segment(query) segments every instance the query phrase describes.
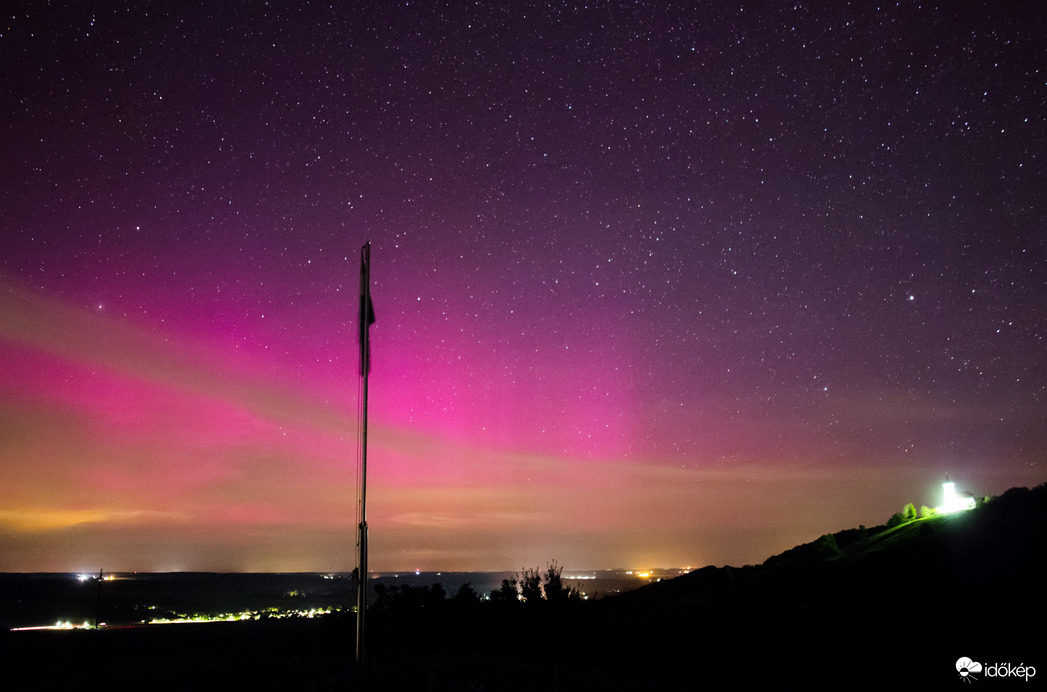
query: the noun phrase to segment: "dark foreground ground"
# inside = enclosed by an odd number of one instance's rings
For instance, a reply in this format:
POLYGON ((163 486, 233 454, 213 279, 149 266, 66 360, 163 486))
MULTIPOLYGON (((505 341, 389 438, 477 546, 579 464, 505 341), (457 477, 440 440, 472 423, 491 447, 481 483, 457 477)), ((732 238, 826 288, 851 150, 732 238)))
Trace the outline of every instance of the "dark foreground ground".
MULTIPOLYGON (((9 683, 20 683, 23 689, 139 689, 170 690, 231 689, 345 689, 353 647, 352 631, 342 622, 314 620, 277 620, 261 622, 201 623, 150 626, 96 631, 88 630, 12 632, 0 634, 4 665, 0 678, 9 683)), ((17 687, 0 683, 0 687, 13 690, 17 687)))
POLYGON ((540 690, 544 691, 702 689, 965 689, 970 681, 957 673, 956 661, 964 656, 988 666, 1003 663, 1011 673, 993 677, 986 670, 972 678, 978 689, 1035 689, 1047 686, 1047 487, 1012 491, 969 513, 912 522, 895 528, 854 529, 824 536, 756 566, 709 568, 597 602, 533 603, 461 601, 421 591, 388 601, 369 615, 368 664, 362 671, 353 666, 355 619, 344 614, 312 619, 152 626, 111 630, 0 632, 0 689, 141 689, 174 690, 231 689, 357 690, 540 690))
POLYGON ((266 690, 564 690, 649 689, 647 682, 636 686, 580 661, 570 662, 559 656, 478 653, 461 650, 453 651, 441 645, 415 647, 412 643, 401 649, 378 648, 364 670, 357 669, 354 659, 355 623, 345 618, 331 617, 313 620, 187 624, 93 631, 85 630, 0 633, 1 660, 0 689, 84 689, 217 690, 247 689, 266 690))
MULTIPOLYGON (((714 632, 690 635, 671 628, 659 632, 648 618, 637 618, 632 624, 587 613, 558 620, 551 630, 519 623, 516 632, 497 627, 463 636, 452 626, 445 641, 426 641, 380 632, 367 668, 361 672, 353 665, 354 627, 348 619, 191 624, 99 631, 48 631, 0 633, 3 666, 0 689, 151 690, 541 690, 545 691, 703 689, 772 689, 786 686, 812 689, 965 689, 953 666, 959 656, 1039 666, 1039 680, 978 680, 983 689, 1038 689, 1047 679, 1042 621, 1024 630, 1001 631, 995 622, 960 622, 946 617, 948 631, 921 625, 922 617, 900 618, 893 609, 884 620, 841 603, 835 615, 816 613, 808 622, 791 618, 764 620, 746 612, 733 625, 717 622, 714 632), (589 626, 615 628, 592 632, 589 626)), ((947 603, 923 602, 920 613, 928 618, 947 603)), ((702 630, 701 623, 691 621, 695 633, 702 630)))

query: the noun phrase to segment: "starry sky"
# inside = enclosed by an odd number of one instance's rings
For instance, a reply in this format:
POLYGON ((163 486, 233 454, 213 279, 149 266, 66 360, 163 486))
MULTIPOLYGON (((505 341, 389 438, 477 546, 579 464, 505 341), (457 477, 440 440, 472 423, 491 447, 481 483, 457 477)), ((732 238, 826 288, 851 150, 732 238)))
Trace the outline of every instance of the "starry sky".
POLYGON ((961 488, 982 496, 1047 481, 1047 15, 1041 2, 841 3, 513 2, 15 2, 4 4, 0 42, 0 571, 139 570, 348 570, 354 567, 359 480, 358 296, 360 247, 371 241, 373 300, 367 507, 373 570, 513 570, 557 560, 569 569, 747 564, 839 528, 881 524, 907 502, 935 506, 946 472, 961 488))

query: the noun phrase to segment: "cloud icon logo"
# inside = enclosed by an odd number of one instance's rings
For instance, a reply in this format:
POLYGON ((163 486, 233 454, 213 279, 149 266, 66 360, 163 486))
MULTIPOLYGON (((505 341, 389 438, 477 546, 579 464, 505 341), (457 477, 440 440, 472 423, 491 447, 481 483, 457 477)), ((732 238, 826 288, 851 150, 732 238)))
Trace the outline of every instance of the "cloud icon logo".
POLYGON ((976 679, 972 674, 982 672, 982 664, 967 657, 961 657, 956 662, 956 669, 963 681, 970 681, 976 679))

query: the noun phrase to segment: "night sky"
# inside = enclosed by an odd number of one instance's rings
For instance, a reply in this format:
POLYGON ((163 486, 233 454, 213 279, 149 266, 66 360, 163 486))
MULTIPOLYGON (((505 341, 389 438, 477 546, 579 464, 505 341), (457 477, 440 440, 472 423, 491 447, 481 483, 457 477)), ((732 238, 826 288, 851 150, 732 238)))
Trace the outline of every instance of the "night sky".
POLYGON ((373 301, 368 507, 372 570, 513 570, 557 560, 569 569, 747 564, 839 528, 881 524, 907 502, 935 506, 946 473, 963 489, 982 496, 1047 481, 1047 13, 1042 2, 966 3, 546 3, 6 2, 0 39, 0 570, 349 570, 355 563, 359 388, 357 329, 360 247, 371 241, 373 301))

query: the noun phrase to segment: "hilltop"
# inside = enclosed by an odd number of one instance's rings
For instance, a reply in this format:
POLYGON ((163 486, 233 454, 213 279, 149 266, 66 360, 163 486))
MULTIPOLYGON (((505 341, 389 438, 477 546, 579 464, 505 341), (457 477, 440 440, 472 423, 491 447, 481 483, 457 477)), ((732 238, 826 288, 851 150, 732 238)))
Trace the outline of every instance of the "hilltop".
POLYGON ((709 567, 594 602, 499 604, 464 611, 444 604, 380 628, 393 646, 381 651, 388 670, 397 670, 398 682, 449 681, 445 689, 591 689, 640 690, 707 687, 714 689, 755 689, 791 683, 808 688, 926 685, 929 690, 960 682, 954 664, 963 655, 981 661, 1036 665, 1046 649, 1040 624, 1047 613, 1043 591, 1047 542, 1047 485, 1032 489, 1014 489, 972 510, 917 519, 898 526, 849 529, 832 533, 769 558, 761 566, 709 567))
POLYGON ((706 568, 607 600, 605 631, 625 629, 659 633, 657 644, 642 641, 625 648, 659 669, 691 659, 697 676, 731 682, 772 682, 782 675, 803 682, 843 683, 858 678, 895 684, 921 682, 935 685, 949 683, 959 656, 998 661, 1047 666, 1041 622, 1047 613, 1042 585, 1047 575, 1047 485, 1033 489, 1015 488, 973 510, 918 519, 898 526, 851 529, 826 535, 772 557, 759 566, 706 568))

